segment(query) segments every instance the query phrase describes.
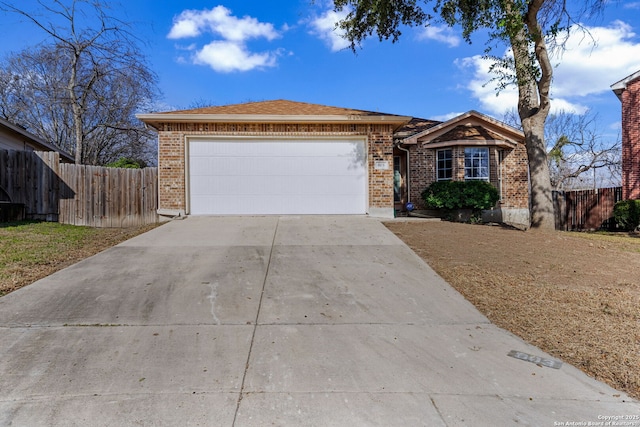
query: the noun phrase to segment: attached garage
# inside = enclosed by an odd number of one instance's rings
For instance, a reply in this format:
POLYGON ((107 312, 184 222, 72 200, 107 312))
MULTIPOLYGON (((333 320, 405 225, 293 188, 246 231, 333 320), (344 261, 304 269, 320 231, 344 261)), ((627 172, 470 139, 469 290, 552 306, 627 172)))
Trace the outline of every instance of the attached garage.
POLYGON ((364 139, 245 139, 203 139, 195 138, 188 141, 188 176, 189 212, 194 215, 221 215, 244 214, 252 215, 275 214, 367 214, 367 163, 364 139))
POLYGON ((141 120, 158 131, 159 214, 165 216, 194 215, 254 215, 349 214, 394 217, 394 198, 393 143, 394 131, 408 122, 411 117, 282 100, 277 100, 139 115, 141 120))

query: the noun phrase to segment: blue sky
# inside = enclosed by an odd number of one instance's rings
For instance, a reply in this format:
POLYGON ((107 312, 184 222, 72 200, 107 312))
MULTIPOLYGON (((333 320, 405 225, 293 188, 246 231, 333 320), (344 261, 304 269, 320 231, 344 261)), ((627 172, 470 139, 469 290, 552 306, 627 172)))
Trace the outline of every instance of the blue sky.
MULTIPOLYGON (((437 26, 429 29, 407 28, 398 43, 380 42, 375 38, 368 39, 355 55, 332 29, 336 18, 330 3, 323 0, 272 0, 268 1, 228 0, 127 0, 113 10, 117 16, 134 24, 136 34, 147 43, 143 48, 152 69, 157 73, 163 98, 158 110, 187 108, 197 103, 219 105, 275 99, 283 99, 443 120, 457 114, 474 109, 502 120, 505 111, 515 106, 515 92, 507 90, 496 98, 494 85, 488 85, 487 63, 481 58, 486 41, 478 35, 470 46, 461 39, 459 31, 437 26)), ((619 130, 620 104, 609 86, 640 68, 640 1, 613 2, 600 17, 584 24, 591 35, 580 33, 568 40, 567 49, 561 57, 555 58, 554 107, 581 113, 588 109, 598 113, 602 128, 614 135, 619 130)), ((40 42, 45 36, 18 16, 0 12, 1 55, 40 42)), ((27 10, 37 8, 36 0, 22 0, 12 2, 27 10)))

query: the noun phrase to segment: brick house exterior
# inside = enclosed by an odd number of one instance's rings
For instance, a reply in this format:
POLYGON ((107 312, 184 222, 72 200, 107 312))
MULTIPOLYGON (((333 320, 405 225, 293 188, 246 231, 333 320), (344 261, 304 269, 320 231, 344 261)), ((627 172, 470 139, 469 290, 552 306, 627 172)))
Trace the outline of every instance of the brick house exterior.
MULTIPOLYGON (((363 142, 366 180, 366 213, 373 216, 392 217, 410 200, 419 203, 419 193, 435 178, 434 149, 429 141, 433 133, 428 128, 448 129, 456 124, 463 126, 471 117, 480 128, 484 127, 493 132, 491 141, 468 137, 465 144, 458 137, 453 143, 456 154, 455 179, 464 179, 464 145, 482 144, 491 147, 491 182, 502 189, 503 197, 500 208, 528 209, 528 194, 527 167, 521 133, 475 112, 442 123, 403 116, 280 100, 159 113, 137 115, 140 119, 158 131, 159 214, 170 216, 191 214, 190 189, 189 161, 191 144, 198 140, 213 141, 230 139, 241 141, 263 140, 267 141, 290 140, 300 141, 332 139, 357 140, 363 142), (404 194, 400 197, 394 191, 395 175, 401 171, 404 194)), ((454 137, 438 133, 439 138, 434 144, 443 143, 442 138, 454 137)))
POLYGON ((639 71, 610 86, 618 97, 622 104, 622 195, 623 199, 640 199, 640 71, 639 71))
POLYGON ((476 111, 471 111, 442 123, 423 121, 420 127, 407 132, 402 129, 397 133, 397 144, 409 151, 408 199, 420 208, 425 208, 420 194, 425 188, 438 179, 438 152, 442 150, 451 152, 451 175, 440 179, 465 180, 465 152, 470 148, 479 148, 487 153, 488 161, 488 171, 486 179, 499 190, 500 200, 491 215, 497 221, 528 227, 529 221, 529 188, 527 155, 522 132, 476 111))

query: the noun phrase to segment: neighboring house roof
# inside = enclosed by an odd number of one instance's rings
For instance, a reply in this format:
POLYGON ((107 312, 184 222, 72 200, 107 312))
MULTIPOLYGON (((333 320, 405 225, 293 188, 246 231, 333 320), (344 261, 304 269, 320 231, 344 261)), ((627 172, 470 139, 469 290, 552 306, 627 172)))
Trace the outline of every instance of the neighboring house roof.
POLYGON ((157 129, 162 123, 177 122, 210 122, 267 123, 272 122, 279 123, 340 123, 344 122, 392 124, 399 127, 410 121, 411 117, 374 112, 283 100, 274 100, 230 105, 209 107, 195 109, 136 115, 140 120, 157 129))
POLYGON ((56 147, 52 144, 31 133, 22 127, 0 117, 0 148, 4 147, 12 149, 14 147, 20 150, 30 149, 36 151, 55 151, 59 153, 62 161, 74 163, 75 158, 68 153, 56 147))
POLYGON ((449 120, 435 125, 413 135, 407 137, 400 142, 410 145, 419 143, 428 144, 434 148, 457 145, 491 145, 502 146, 506 148, 514 148, 518 142, 524 142, 524 135, 522 131, 481 113, 472 110, 449 120))
POLYGON ((627 88, 628 84, 640 78, 640 71, 638 71, 611 85, 611 88, 618 98, 621 99, 622 94, 627 88))

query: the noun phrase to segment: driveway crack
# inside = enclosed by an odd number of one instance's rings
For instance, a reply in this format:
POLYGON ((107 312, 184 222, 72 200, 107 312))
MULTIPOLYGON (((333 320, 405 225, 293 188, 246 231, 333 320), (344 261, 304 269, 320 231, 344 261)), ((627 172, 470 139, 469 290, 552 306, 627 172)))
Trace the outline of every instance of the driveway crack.
POLYGON ((243 396, 245 387, 245 382, 253 349, 259 319, 263 301, 264 293, 267 281, 269 275, 273 252, 279 224, 280 218, 277 219, 272 239, 268 260, 263 280, 261 292, 255 319, 254 320, 254 325, 248 354, 242 379, 240 391, 235 410, 232 426, 235 426, 238 413, 243 396))

